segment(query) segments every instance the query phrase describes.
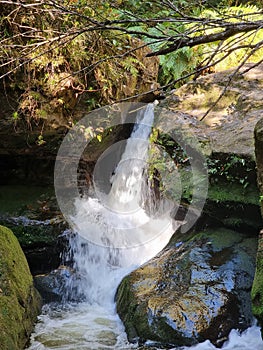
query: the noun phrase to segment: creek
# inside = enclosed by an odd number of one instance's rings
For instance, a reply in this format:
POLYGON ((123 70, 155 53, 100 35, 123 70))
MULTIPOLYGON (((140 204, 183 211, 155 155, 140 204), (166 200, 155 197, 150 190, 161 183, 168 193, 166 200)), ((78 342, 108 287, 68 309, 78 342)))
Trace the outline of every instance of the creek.
MULTIPOLYGON (((139 345, 128 343, 124 328, 117 314, 114 299, 117 288, 123 277, 136 268, 153 257, 166 246, 175 230, 181 224, 172 219, 170 213, 173 209, 173 205, 168 201, 164 201, 155 209, 151 210, 154 205, 149 204, 149 189, 145 184, 145 166, 147 162, 148 140, 154 115, 153 105, 149 105, 143 112, 138 112, 138 119, 121 158, 110 180, 112 189, 107 193, 102 193, 99 186, 90 196, 76 199, 75 204, 75 212, 71 218, 74 229, 74 233, 69 234, 69 249, 63 258, 66 261, 72 259, 74 273, 68 276, 66 292, 61 302, 45 304, 31 338, 31 343, 28 350, 49 350, 53 349, 64 350, 143 349, 139 345)), ((255 325, 240 334, 237 330, 232 331, 228 341, 223 345, 223 349, 232 350, 263 350, 263 344, 259 328, 255 325)), ((183 350, 203 350, 216 349, 208 340, 196 346, 173 348, 183 350)))

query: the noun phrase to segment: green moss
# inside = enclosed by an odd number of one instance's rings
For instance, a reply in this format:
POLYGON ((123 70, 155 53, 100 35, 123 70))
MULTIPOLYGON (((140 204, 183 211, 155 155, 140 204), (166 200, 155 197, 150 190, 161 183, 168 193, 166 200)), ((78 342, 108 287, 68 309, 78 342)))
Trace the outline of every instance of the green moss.
POLYGON ((219 202, 235 202, 247 204, 259 205, 259 197, 257 188, 253 184, 245 188, 240 184, 236 183, 221 182, 214 184, 210 184, 208 192, 208 198, 214 201, 219 202))
POLYGON ((239 243, 242 239, 242 235, 238 232, 233 231, 223 227, 221 228, 217 228, 208 229, 197 234, 195 234, 189 239, 194 242, 197 240, 206 240, 212 244, 215 251, 218 251, 232 246, 239 243))
POLYGON ((25 257, 16 237, 7 227, 0 226, 0 328, 1 350, 21 350, 25 345, 32 330, 33 324, 40 309, 40 297, 33 286, 33 280, 25 257))
POLYGON ((151 332, 148 321, 147 314, 147 302, 138 302, 132 291, 132 281, 131 276, 126 276, 123 280, 120 285, 117 292, 116 297, 117 311, 120 317, 125 325, 126 333, 127 331, 129 341, 135 342, 140 335, 140 339, 144 341, 148 339, 159 340, 157 336, 151 332), (136 322, 133 321, 136 320, 136 322))
POLYGON ((55 243, 58 234, 54 234, 54 230, 52 226, 36 226, 38 225, 30 226, 25 226, 21 225, 15 226, 9 225, 12 230, 17 238, 22 247, 28 247, 35 244, 41 244, 49 245, 55 243))
MULTIPOLYGON (((263 326, 263 257, 262 250, 258 250, 257 262, 256 266, 256 270, 252 288, 251 292, 252 304, 252 310, 254 315, 258 320, 261 326, 263 326)), ((261 244, 261 241, 259 241, 259 248, 261 244)))

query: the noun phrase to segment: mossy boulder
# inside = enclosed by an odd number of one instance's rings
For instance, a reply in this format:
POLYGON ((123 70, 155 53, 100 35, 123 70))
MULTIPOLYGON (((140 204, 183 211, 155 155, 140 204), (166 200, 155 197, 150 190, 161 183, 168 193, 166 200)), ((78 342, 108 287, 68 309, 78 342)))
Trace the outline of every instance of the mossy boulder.
POLYGON ((155 342, 159 345, 168 347, 177 346, 188 346, 209 339, 214 345, 219 346, 226 340, 231 329, 235 328, 243 330, 250 326, 253 321, 251 306, 250 294, 255 268, 255 258, 257 247, 257 238, 222 228, 203 231, 179 242, 174 236, 169 246, 156 257, 124 278, 118 289, 116 296, 117 310, 125 326, 130 341, 137 341, 144 343, 148 340, 155 342))
MULTIPOLYGON (((258 320, 260 325, 262 328, 263 326, 263 230, 259 234, 258 249, 256 265, 256 270, 254 279, 251 293, 252 301, 252 307, 253 313, 258 320)), ((263 330, 261 327, 261 330, 261 331, 263 335, 263 330)))
POLYGON ((0 219, 0 223, 12 230, 23 250, 30 268, 30 270, 33 275, 47 273, 59 266, 61 252, 67 244, 66 239, 62 234, 67 227, 64 221, 58 216, 51 219, 42 220, 32 219, 26 216, 10 217, 1 216, 0 219))
POLYGON ((25 257, 16 237, 14 235, 11 230, 3 226, 0 226, 0 328, 1 350, 22 350, 28 341, 33 328, 34 323, 41 307, 41 298, 39 294, 33 286, 33 279, 31 274, 25 257))
MULTIPOLYGON (((251 296, 252 296, 253 309, 253 313, 260 323, 261 327, 263 327, 263 231, 262 229, 259 236, 257 258, 256 269, 251 296)), ((257 166, 258 176, 258 184, 260 192, 261 206, 261 212, 263 217, 263 202, 262 198, 263 194, 263 118, 257 124, 255 128, 255 150, 257 166)), ((263 328, 262 333, 263 335, 263 328)))

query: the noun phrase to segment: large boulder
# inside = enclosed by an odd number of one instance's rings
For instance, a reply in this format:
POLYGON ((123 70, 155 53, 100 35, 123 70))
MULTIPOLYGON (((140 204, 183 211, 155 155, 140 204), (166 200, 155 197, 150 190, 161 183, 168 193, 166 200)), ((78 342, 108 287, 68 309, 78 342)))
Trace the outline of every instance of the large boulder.
POLYGON ((138 341, 142 343, 148 340, 167 346, 191 345, 209 339, 213 344, 221 346, 233 328, 244 329, 251 325, 253 318, 251 308, 250 291, 254 274, 257 239, 229 230, 220 228, 201 232, 183 241, 173 240, 159 255, 123 279, 116 293, 117 310, 125 326, 130 341, 138 341))
POLYGON ((41 306, 41 300, 40 296, 33 285, 33 280, 26 259, 18 242, 10 229, 0 225, 0 328, 1 350, 22 350, 28 341, 41 306))

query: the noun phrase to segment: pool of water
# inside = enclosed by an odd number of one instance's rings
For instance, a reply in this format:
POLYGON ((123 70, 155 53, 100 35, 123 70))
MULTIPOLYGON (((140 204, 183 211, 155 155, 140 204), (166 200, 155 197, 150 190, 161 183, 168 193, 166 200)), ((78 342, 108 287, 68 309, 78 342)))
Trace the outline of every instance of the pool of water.
POLYGON ((35 209, 41 206, 39 202, 45 200, 46 198, 54 196, 54 190, 52 186, 46 187, 48 186, 36 186, 14 185, 0 185, 0 214, 8 214, 12 215, 19 214, 24 210, 30 209, 35 209))

